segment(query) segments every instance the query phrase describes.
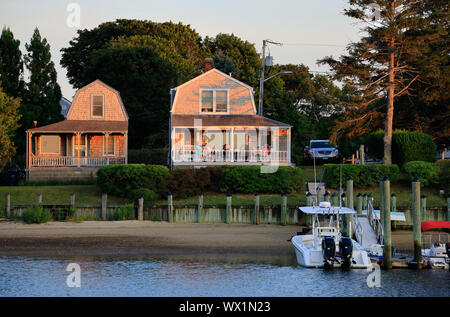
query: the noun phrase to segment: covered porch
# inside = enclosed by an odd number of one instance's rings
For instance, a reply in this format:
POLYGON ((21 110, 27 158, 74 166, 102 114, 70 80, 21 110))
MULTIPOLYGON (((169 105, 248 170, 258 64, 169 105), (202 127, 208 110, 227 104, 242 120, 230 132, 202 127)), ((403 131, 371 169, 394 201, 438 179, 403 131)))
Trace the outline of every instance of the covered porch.
POLYGON ((97 126, 88 123, 91 122, 72 122, 68 120, 46 126, 27 130, 27 170, 42 168, 57 168, 70 167, 74 168, 91 167, 98 167, 113 164, 127 164, 127 145, 128 141, 127 126, 127 122, 118 124, 113 122, 97 122, 97 126))
MULTIPOLYGON (((251 120, 249 125, 229 126, 216 126, 208 125, 208 121, 211 117, 206 117, 202 122, 189 127, 189 126, 182 127, 178 126, 173 127, 172 132, 172 146, 171 153, 172 161, 174 166, 181 166, 186 165, 190 166, 227 165, 263 165, 268 164, 287 165, 291 165, 291 127, 287 125, 271 120, 270 121, 271 125, 262 126, 258 125, 258 121, 254 122, 259 126, 252 126, 251 120)), ((250 120, 252 116, 247 116, 246 120, 250 120)))

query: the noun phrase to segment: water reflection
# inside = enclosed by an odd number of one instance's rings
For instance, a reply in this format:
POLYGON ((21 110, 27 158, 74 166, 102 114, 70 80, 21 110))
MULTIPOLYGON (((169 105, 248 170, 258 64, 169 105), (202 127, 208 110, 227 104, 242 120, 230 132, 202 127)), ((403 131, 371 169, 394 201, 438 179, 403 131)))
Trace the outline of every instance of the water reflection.
POLYGON ((319 269, 306 269, 297 266, 293 257, 274 257, 260 254, 250 261, 247 255, 239 254, 199 254, 201 255, 145 256, 42 258, 36 257, 0 257, 0 296, 216 296, 225 297, 240 296, 246 297, 269 296, 294 297, 299 296, 450 296, 450 275, 448 271, 422 270, 424 271, 402 270, 382 271, 381 288, 370 288, 365 284, 369 272, 362 270, 355 270, 344 272, 340 270, 326 271, 319 269), (66 287, 66 278, 69 273, 65 271, 67 265, 72 262, 80 263, 81 269, 81 289, 66 287))

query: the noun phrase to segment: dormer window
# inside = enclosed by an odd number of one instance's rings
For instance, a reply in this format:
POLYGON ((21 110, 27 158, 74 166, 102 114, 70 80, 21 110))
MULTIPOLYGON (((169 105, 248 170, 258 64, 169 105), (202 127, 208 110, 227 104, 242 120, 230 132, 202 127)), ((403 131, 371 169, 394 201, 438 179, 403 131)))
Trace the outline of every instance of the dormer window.
POLYGON ((102 95, 92 95, 91 100, 91 117, 95 119, 96 118, 104 118, 104 96, 102 95))
POLYGON ((228 113, 228 90, 201 90, 201 113, 228 113))

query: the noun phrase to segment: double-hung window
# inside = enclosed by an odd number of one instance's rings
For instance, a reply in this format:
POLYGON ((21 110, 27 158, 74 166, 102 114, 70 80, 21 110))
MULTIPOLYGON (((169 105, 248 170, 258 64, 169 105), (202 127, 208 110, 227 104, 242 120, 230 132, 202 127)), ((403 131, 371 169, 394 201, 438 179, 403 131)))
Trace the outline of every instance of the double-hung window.
POLYGON ((95 119, 96 118, 104 118, 104 96, 102 95, 92 95, 91 100, 91 117, 95 119))
POLYGON ((228 90, 201 90, 201 113, 228 113, 228 90))

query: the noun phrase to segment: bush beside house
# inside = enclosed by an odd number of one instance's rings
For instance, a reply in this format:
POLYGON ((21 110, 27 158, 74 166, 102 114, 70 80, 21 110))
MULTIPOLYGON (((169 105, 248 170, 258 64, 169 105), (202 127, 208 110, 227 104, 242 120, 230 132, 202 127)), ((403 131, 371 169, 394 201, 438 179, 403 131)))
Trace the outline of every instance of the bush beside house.
MULTIPOLYGON (((394 164, 392 165, 342 165, 342 179, 344 184, 348 177, 352 178, 356 187, 365 187, 378 185, 381 178, 387 175, 393 183, 397 180, 400 173, 400 168, 394 164)), ((341 164, 324 164, 323 181, 330 187, 335 188, 339 188, 340 176, 340 172, 341 164)))

